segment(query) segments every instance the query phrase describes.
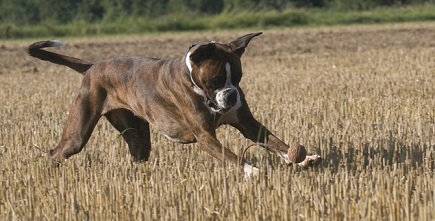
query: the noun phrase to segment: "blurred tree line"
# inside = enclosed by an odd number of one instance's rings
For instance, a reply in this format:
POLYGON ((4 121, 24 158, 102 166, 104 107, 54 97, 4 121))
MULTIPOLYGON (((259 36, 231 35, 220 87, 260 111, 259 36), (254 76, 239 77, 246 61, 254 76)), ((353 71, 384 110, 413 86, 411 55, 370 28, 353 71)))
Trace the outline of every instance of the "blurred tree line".
POLYGON ((369 10, 377 7, 410 5, 435 3, 435 0, 0 0, 0 23, 5 23, 17 25, 60 24, 65 24, 75 21, 81 21, 91 23, 103 21, 108 22, 114 21, 125 18, 140 18, 155 19, 176 14, 180 14, 192 16, 199 15, 214 15, 224 13, 234 13, 253 10, 258 11, 265 10, 283 10, 290 7, 301 8, 313 8, 311 7, 340 10, 369 10))

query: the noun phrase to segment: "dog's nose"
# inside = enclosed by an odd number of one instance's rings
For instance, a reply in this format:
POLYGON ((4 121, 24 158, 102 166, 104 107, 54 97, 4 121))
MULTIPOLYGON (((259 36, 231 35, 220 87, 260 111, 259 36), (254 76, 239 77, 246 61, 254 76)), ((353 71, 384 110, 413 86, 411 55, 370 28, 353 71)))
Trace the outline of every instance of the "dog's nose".
POLYGON ((231 107, 235 105, 237 103, 238 99, 237 93, 238 93, 236 89, 230 89, 232 90, 228 90, 227 94, 226 98, 227 96, 227 106, 231 107))

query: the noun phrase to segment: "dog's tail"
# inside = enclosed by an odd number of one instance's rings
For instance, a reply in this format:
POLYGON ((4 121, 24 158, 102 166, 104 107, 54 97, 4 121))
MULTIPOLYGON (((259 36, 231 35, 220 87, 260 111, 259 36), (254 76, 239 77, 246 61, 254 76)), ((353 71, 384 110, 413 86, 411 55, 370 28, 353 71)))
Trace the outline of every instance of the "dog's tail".
POLYGON ((44 50, 41 48, 54 47, 59 47, 64 45, 64 43, 60 41, 54 40, 49 40, 45 41, 41 41, 31 44, 28 48, 28 52, 31 56, 54 63, 67 66, 80 73, 83 74, 94 64, 77 58, 67 56, 44 50))

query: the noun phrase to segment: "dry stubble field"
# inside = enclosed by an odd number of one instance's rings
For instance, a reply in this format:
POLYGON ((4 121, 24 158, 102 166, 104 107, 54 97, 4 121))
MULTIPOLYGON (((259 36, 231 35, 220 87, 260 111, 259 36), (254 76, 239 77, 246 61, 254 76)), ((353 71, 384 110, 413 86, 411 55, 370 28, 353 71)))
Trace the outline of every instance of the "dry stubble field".
MULTIPOLYGON (((261 36, 252 41, 243 57, 244 75, 241 85, 255 116, 288 143, 301 142, 311 151, 319 154, 325 159, 318 167, 306 170, 286 165, 276 157, 261 149, 251 148, 247 158, 255 160, 262 171, 260 176, 245 180, 235 170, 233 166, 216 160, 193 145, 174 144, 162 136, 153 132, 152 137, 153 148, 150 161, 144 164, 132 163, 126 145, 105 119, 101 120, 84 150, 57 168, 50 167, 44 152, 57 143, 71 101, 79 88, 82 76, 69 69, 26 56, 25 47, 33 41, 0 42, 0 220, 435 220, 435 182, 434 178, 435 142, 435 23, 418 24, 277 30, 268 30, 261 36)), ((83 39, 65 39, 68 45, 56 51, 94 61, 121 55, 137 55, 163 57, 182 55, 190 44, 210 40, 229 41, 247 32, 225 32, 191 33, 83 39)), ((220 142, 238 152, 249 143, 235 129, 223 127, 217 131, 220 142)))

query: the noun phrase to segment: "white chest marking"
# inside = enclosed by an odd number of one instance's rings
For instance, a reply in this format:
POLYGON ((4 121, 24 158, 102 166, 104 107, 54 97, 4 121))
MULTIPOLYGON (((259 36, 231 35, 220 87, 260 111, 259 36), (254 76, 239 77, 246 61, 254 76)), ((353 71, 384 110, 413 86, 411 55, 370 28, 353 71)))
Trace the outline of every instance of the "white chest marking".
POLYGON ((182 143, 183 141, 179 139, 171 137, 162 131, 161 132, 162 136, 163 135, 168 139, 174 142, 182 143))

